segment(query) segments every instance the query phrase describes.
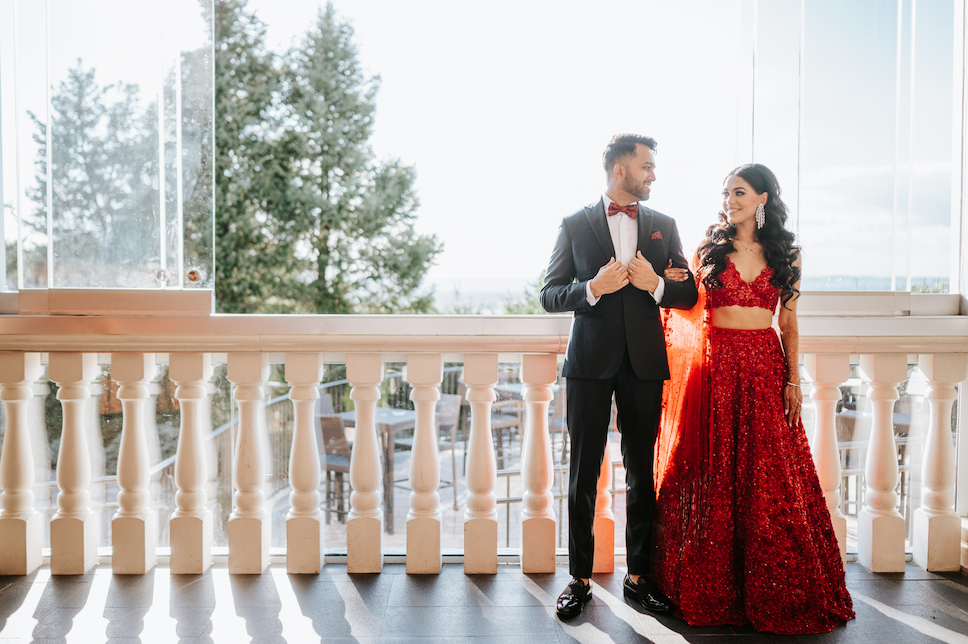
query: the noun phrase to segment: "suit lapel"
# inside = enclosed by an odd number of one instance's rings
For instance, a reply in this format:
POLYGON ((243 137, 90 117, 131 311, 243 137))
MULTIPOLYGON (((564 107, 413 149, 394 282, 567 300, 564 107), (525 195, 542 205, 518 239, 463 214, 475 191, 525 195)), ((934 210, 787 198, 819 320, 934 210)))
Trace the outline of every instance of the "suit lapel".
POLYGON ((586 216, 598 242, 607 258, 614 257, 616 253, 614 248, 606 219, 604 206, 604 202, 601 198, 597 204, 586 211, 586 216))
POLYGON ((637 249, 642 252, 644 257, 646 254, 646 250, 649 245, 651 239, 653 223, 653 213, 651 209, 639 203, 639 212, 637 217, 638 227, 638 234, 637 249))

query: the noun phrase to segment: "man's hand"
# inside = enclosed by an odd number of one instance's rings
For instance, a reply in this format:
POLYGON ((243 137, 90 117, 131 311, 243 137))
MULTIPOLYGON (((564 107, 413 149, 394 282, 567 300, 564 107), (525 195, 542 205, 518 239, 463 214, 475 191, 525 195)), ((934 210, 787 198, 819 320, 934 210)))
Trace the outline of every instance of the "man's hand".
POLYGON ((591 291, 593 296, 597 298, 605 294, 610 294, 619 290, 629 283, 629 275, 624 266, 612 257, 607 264, 600 268, 596 276, 590 282, 591 291))
POLYGON ((632 285, 641 290, 653 293, 658 286, 659 282, 659 278, 650 262, 646 260, 639 250, 636 255, 629 263, 629 269, 630 281, 632 285))

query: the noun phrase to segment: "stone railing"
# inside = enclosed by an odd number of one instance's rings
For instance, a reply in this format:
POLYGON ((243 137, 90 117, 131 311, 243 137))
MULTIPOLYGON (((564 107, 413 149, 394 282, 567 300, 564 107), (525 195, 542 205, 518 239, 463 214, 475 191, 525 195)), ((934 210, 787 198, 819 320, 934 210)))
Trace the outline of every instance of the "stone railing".
MULTIPOLYGON (((57 511, 50 521, 51 569, 54 574, 78 574, 96 564, 99 522, 95 519, 88 490, 92 472, 85 437, 91 384, 98 374, 98 354, 111 354, 111 379, 117 381, 123 416, 118 466, 118 508, 112 522, 114 573, 142 574, 155 565, 156 514, 151 512, 144 408, 157 363, 166 363, 182 413, 175 465, 175 501, 169 524, 172 572, 199 573, 211 564, 212 520, 206 499, 207 467, 203 430, 213 361, 225 361, 239 412, 233 454, 233 503, 228 525, 228 563, 232 573, 261 573, 269 563, 264 424, 259 420, 270 361, 284 363, 294 417, 290 460, 286 563, 290 573, 318 573, 323 561, 319 456, 312 416, 325 363, 345 363, 355 409, 356 431, 350 463, 351 496, 346 547, 349 572, 377 572, 382 568, 384 512, 380 444, 375 415, 386 362, 404 362, 415 413, 405 551, 408 572, 439 573, 441 562, 440 468, 434 415, 446 362, 461 362, 471 416, 467 461, 468 498, 464 520, 464 567, 470 573, 496 572, 497 560, 496 464, 489 422, 499 362, 521 362, 522 397, 526 408, 522 457, 521 566, 525 572, 553 572, 557 529, 551 488, 553 471, 548 419, 559 358, 566 346, 570 322, 568 317, 282 316, 151 316, 9 316, 0 318, 0 393, 7 420, 0 463, 0 574, 26 574, 41 564, 42 521, 34 506, 32 457, 27 409, 45 359, 64 414, 57 470, 57 511)), ((922 467, 921 506, 914 512, 912 531, 915 562, 931 571, 959 568, 961 519, 968 511, 965 492, 955 507, 956 460, 951 441, 951 406, 966 375, 968 319, 959 316, 841 315, 807 310, 801 319, 801 352, 818 414, 812 449, 843 552, 845 522, 840 510, 840 463, 835 426, 839 386, 847 380, 851 356, 858 356, 874 411, 865 467, 866 500, 858 516, 858 560, 873 571, 903 570, 905 524, 897 509, 898 465, 894 443, 893 408, 912 353, 927 381, 931 418, 922 467)), ((607 479, 602 478, 596 522, 604 532, 612 520, 607 479)), ((609 570, 615 552, 600 550, 595 570, 609 570)), ((966 441, 960 442, 962 468, 968 464, 966 441)), ((968 472, 957 478, 963 491, 968 472)))

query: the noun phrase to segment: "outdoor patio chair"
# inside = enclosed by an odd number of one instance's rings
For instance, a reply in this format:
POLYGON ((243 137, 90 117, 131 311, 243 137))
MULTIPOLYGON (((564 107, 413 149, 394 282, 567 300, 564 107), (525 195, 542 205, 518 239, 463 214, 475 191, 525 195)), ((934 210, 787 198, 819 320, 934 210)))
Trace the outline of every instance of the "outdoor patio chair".
POLYGON ((344 474, 349 474, 350 456, 350 448, 346 439, 343 421, 339 415, 316 415, 317 439, 325 474, 325 524, 330 523, 330 513, 335 513, 338 521, 346 523, 348 493, 344 495, 344 485, 349 483, 344 474))

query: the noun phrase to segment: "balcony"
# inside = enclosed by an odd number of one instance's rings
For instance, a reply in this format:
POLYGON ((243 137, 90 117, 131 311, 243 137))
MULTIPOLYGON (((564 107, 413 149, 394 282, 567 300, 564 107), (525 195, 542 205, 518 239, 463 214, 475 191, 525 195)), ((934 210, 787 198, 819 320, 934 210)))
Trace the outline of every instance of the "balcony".
MULTIPOLYGON (((624 520, 620 462, 614 464, 616 486, 602 479, 598 520, 613 524, 618 546, 596 559, 598 592, 593 609, 575 625, 556 625, 552 606, 567 573, 558 469, 566 462, 560 412, 555 412, 558 359, 566 347, 570 320, 562 317, 295 316, 19 316, 0 317, 0 395, 4 402, 0 572, 9 576, 0 637, 78 637, 88 623, 108 638, 169 631, 188 641, 233 641, 246 632, 254 641, 309 636, 397 637, 534 636, 585 641, 626 633, 669 642, 720 632, 635 614, 620 597, 624 520), (325 368, 345 364, 344 389, 334 414, 351 406, 355 418, 345 519, 327 509, 314 420, 325 368), (93 395, 102 398, 99 363, 107 369, 123 418, 115 476, 91 476, 92 456, 87 447, 93 395), (34 481, 37 389, 44 389, 44 363, 63 415, 55 485, 34 481), (167 464, 151 456, 146 407, 164 364, 180 410, 177 450, 167 464), (392 471, 384 471, 387 445, 376 419, 389 380, 403 405, 412 400, 413 449, 395 453, 392 471), (460 379, 464 390, 466 439, 452 454, 437 452, 435 406, 460 379), (496 392, 518 391, 523 411, 518 448, 510 448, 499 471, 491 421, 496 392), (217 427, 211 420, 213 365, 223 364, 233 415, 217 427), (270 400, 271 373, 281 373, 288 392, 270 400), (457 470, 458 492, 440 487, 457 470), (499 373, 519 381, 499 386, 499 373)), ((898 635, 889 641, 960 640, 968 631, 963 570, 968 566, 967 441, 952 441, 951 410, 965 376, 968 318, 950 314, 958 298, 911 299, 898 315, 895 302, 833 303, 830 295, 805 295, 800 334, 809 428, 819 475, 838 533, 860 619, 835 632, 865 642, 873 623, 898 635), (918 401, 895 411, 900 386, 918 401), (853 411, 842 404, 846 394, 854 395, 853 411), (898 432, 903 423, 923 431, 898 432)), ((723 635, 750 635, 741 629, 724 629, 723 635)))

